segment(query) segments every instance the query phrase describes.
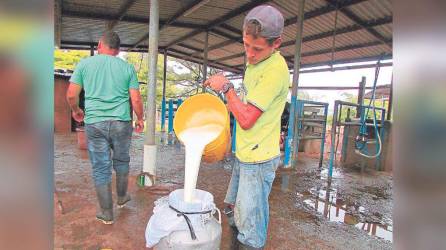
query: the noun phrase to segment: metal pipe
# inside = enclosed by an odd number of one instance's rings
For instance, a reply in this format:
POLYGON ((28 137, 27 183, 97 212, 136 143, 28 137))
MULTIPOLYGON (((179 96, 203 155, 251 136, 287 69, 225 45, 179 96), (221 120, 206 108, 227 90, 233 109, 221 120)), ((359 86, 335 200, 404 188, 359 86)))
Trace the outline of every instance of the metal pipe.
POLYGON ((387 114, 387 120, 391 120, 392 107, 393 103, 393 73, 392 75, 390 87, 389 99, 388 103, 387 114))
POLYGON ((338 108, 339 102, 336 100, 334 104, 334 110, 332 122, 331 133, 331 143, 330 148, 329 167, 329 179, 331 179, 333 171, 334 161, 334 157, 336 152, 334 152, 335 148, 335 141, 337 122, 338 112, 338 108))
POLYGON ((297 107, 296 111, 297 115, 296 120, 297 121, 295 124, 294 138, 296 138, 295 143, 294 151, 293 152, 295 151, 296 153, 293 157, 292 162, 293 160, 293 169, 294 167, 295 169, 298 158, 298 154, 299 144, 300 139, 302 139, 303 135, 303 130, 301 135, 300 133, 302 129, 302 125, 301 118, 302 118, 304 113, 303 111, 304 107, 304 103, 301 101, 297 100, 296 103, 297 107))
POLYGON ((55 0, 54 3, 54 46, 59 49, 61 48, 61 44, 62 26, 62 0, 55 0))
POLYGON ((168 102, 168 133, 171 134, 173 133, 173 120, 174 110, 173 103, 173 99, 170 99, 168 102))
MULTIPOLYGON (((203 58, 204 56, 203 63, 203 83, 205 82, 207 78, 207 74, 208 58, 208 46, 209 32, 207 31, 206 30, 205 37, 204 49, 204 53, 203 58)), ((202 90, 203 94, 205 92, 205 88, 203 84, 202 90)))
POLYGON ((146 119, 147 131, 145 140, 145 144, 150 145, 155 145, 155 127, 156 105, 156 92, 157 70, 158 47, 159 33, 159 0, 150 0, 150 21, 149 30, 150 34, 149 41, 149 60, 148 81, 149 83, 147 87, 148 88, 147 95, 146 119))
POLYGON ((149 40, 149 64, 148 75, 146 117, 146 132, 144 144, 143 172, 147 172, 154 177, 152 178, 145 177, 145 185, 150 186, 154 185, 156 180, 155 176, 156 174, 156 144, 155 140, 156 118, 156 92, 157 70, 158 47, 159 33, 159 0, 150 0, 150 16, 149 31, 150 35, 149 40))
MULTIPOLYGON (((358 96, 358 105, 362 106, 363 104, 364 97, 365 93, 365 88, 366 80, 365 76, 363 76, 361 82, 359 83, 358 96)), ((356 114, 356 118, 359 118, 360 116, 359 108, 358 107, 356 114)))
POLYGON ((322 133, 321 144, 320 153, 319 168, 322 168, 322 166, 324 155, 325 144, 326 130, 326 124, 328 113, 328 103, 324 108, 324 117, 325 121, 323 123, 322 133))
POLYGON ((166 109, 166 102, 164 98, 162 99, 161 108, 161 131, 164 132, 165 132, 165 125, 166 109))
MULTIPOLYGON (((384 127, 385 117, 385 112, 384 110, 381 114, 381 121, 380 119, 381 124, 379 132, 381 139, 381 144, 380 146, 378 142, 376 146, 376 152, 378 152, 379 148, 377 147, 381 147, 381 154, 377 156, 375 166, 376 170, 380 171, 382 170, 381 157, 383 153, 384 141, 385 125, 384 127)), ((375 137, 377 136, 379 135, 375 135, 375 137)))
MULTIPOLYGON (((296 35, 295 49, 294 60, 293 80, 291 97, 290 116, 290 120, 289 124, 291 125, 291 120, 296 118, 297 113, 296 110, 296 105, 298 89, 298 84, 300 67, 300 63, 301 53, 303 28, 305 0, 299 0, 299 4, 298 17, 297 15, 298 21, 298 29, 296 35)), ((292 158, 291 165, 284 165, 285 169, 295 165, 297 157, 298 152, 297 145, 298 135, 296 125, 298 124, 294 122, 294 126, 292 127, 293 133, 291 133, 293 136, 291 140, 292 148, 292 158)))
POLYGON ((161 131, 164 132, 165 130, 165 119, 166 103, 165 105, 166 99, 165 101, 166 85, 167 67, 167 49, 165 49, 164 52, 163 74, 163 80, 162 95, 161 120, 161 131))
POLYGON ((167 74, 167 50, 168 49, 164 50, 164 55, 163 59, 164 57, 163 68, 163 84, 162 93, 162 97, 165 101, 166 86, 167 74))

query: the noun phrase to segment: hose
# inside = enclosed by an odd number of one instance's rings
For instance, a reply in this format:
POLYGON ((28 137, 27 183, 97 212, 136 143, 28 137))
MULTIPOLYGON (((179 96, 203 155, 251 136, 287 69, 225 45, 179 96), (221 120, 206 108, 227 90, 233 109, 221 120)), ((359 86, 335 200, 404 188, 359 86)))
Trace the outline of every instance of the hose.
MULTIPOLYGON (((355 150, 355 154, 356 153, 364 157, 371 159, 373 159, 377 157, 381 154, 382 148, 382 144, 381 137, 379 133, 376 121, 376 117, 375 100, 376 99, 375 95, 377 83, 378 78, 380 69, 380 63, 384 55, 383 53, 377 62, 377 65, 375 69, 375 77, 372 91, 372 95, 370 105, 372 106, 373 114, 373 124, 375 131, 375 135, 377 138, 379 147, 377 152, 373 155, 368 155, 367 152, 363 153, 361 150, 365 149, 366 152, 367 151, 366 142, 360 147, 358 147, 358 143, 356 143, 357 148, 360 148, 355 150)), ((366 118, 368 117, 368 113, 370 109, 370 106, 367 110, 363 123, 360 128, 360 131, 366 128, 366 118)))

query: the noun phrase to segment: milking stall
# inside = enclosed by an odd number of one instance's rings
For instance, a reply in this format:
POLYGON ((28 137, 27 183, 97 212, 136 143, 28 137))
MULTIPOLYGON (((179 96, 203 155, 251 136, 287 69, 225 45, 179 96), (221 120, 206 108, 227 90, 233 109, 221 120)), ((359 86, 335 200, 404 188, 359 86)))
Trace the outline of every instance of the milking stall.
MULTIPOLYGON (((105 31, 115 31, 120 37, 120 57, 129 61, 132 53, 144 104, 144 133, 132 132, 127 192, 131 198, 123 208, 113 204, 113 225, 104 225, 94 218, 99 207, 94 187, 85 124, 74 120, 65 96, 73 73, 73 68, 55 67, 54 80, 54 182, 54 249, 332 249, 391 249, 393 245, 392 104, 393 100, 392 61, 392 0, 386 0, 171 0, 55 0, 54 12, 55 34, 55 47, 61 54, 79 50, 85 58, 98 55, 98 42, 105 31), (240 224, 238 210, 229 208, 225 201, 237 158, 241 137, 252 128, 246 128, 234 113, 226 91, 214 91, 206 82, 215 74, 222 74, 230 81, 237 96, 244 96, 245 73, 252 63, 245 52, 248 48, 244 39, 244 20, 252 9, 264 5, 272 6, 283 15, 283 31, 278 49, 286 62, 290 78, 287 99, 280 117, 280 135, 276 136, 280 149, 278 168, 273 173, 266 214, 267 228, 264 246, 254 247, 238 243, 244 236, 233 227, 240 224), (188 65, 190 71, 178 73, 179 65, 188 65), (348 74, 349 78, 336 79, 336 74, 348 74), (183 87, 187 75, 188 86, 183 87)), ((79 107, 85 111, 86 98, 83 90, 79 97, 79 107)), ((112 174, 113 200, 118 193, 115 189, 116 177, 112 174)), ((132 120, 136 121, 136 113, 131 112, 132 120)), ((258 143, 251 151, 258 150, 258 143)))

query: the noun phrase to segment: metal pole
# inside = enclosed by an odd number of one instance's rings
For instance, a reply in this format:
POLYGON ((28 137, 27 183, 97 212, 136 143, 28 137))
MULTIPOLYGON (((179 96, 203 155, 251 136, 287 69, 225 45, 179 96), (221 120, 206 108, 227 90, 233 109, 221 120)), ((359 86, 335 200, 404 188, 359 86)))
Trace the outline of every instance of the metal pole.
POLYGON ((149 30, 150 34, 149 41, 149 55, 148 86, 146 114, 146 130, 144 150, 143 171, 148 173, 154 177, 152 179, 145 177, 145 185, 150 186, 154 185, 156 172, 156 144, 155 140, 156 116, 156 91, 157 69, 158 48, 159 30, 159 0, 150 0, 150 19, 149 30))
MULTIPOLYGON (((300 63, 302 42, 304 11, 305 0, 299 0, 299 6, 298 4, 299 9, 298 18, 298 28, 296 36, 295 51, 294 58, 293 79, 291 100, 290 113, 290 119, 295 119, 297 115, 296 108, 296 104, 298 89, 298 84, 300 67, 300 63)), ((283 167, 288 168, 295 165, 297 157, 298 151, 297 145, 298 135, 296 125, 297 127, 297 123, 294 123, 292 128, 294 132, 292 140, 292 158, 291 165, 285 166, 283 167)))
MULTIPOLYGON (((302 125, 302 121, 304 114, 304 102, 301 100, 296 100, 297 109, 296 110, 296 121, 294 126, 295 128, 295 132, 294 130, 295 135, 294 138, 296 138, 295 143, 295 151, 298 152, 294 155, 292 156, 295 157, 292 161, 297 162, 298 158, 299 144, 299 140, 303 137, 302 125)), ((294 163, 292 167, 296 167, 294 163)))
POLYGON ((319 167, 321 170, 323 161, 324 155, 325 141, 326 133, 327 119, 328 111, 328 104, 327 104, 325 105, 324 106, 324 119, 322 131, 322 138, 321 142, 320 153, 319 167))
POLYGON ((388 103, 387 114, 387 120, 391 120, 392 107, 393 103, 393 74, 392 77, 390 86, 390 90, 388 103))
MULTIPOLYGON (((207 78, 207 74, 208 58, 208 43, 209 33, 208 30, 205 34, 204 54, 203 67, 203 83, 205 82, 207 78)), ((203 93, 205 92, 205 88, 203 85, 202 91, 203 93)))
POLYGON ((163 84, 162 93, 162 97, 165 101, 166 85, 167 68, 167 50, 168 49, 164 50, 164 56, 163 73, 163 84))
POLYGON ((94 53, 95 49, 94 45, 90 45, 90 56, 94 56, 94 53))
POLYGON ((331 135, 330 155, 329 160, 329 171, 328 176, 329 174, 329 180, 331 180, 332 175, 333 171, 334 159, 336 152, 334 152, 335 150, 335 142, 336 132, 338 113, 338 101, 335 101, 334 106, 334 111, 332 120, 331 135))
POLYGON ((173 120, 174 112, 173 99, 170 99, 168 103, 168 133, 171 134, 173 133, 173 120))
POLYGON ((55 0, 54 3, 54 16, 55 14, 54 21, 54 43, 55 47, 59 49, 61 46, 61 37, 62 17, 62 0, 55 0))
POLYGON ((163 131, 164 133, 165 127, 165 100, 166 84, 167 66, 167 49, 165 49, 164 51, 164 55, 163 74, 163 79, 162 98, 162 103, 161 122, 161 131, 163 131))
MULTIPOLYGON (((358 105, 362 106, 363 104, 364 97, 365 91, 366 78, 367 77, 363 76, 361 82, 359 84, 358 95, 358 99, 357 101, 358 105)), ((357 108, 356 118, 360 118, 360 107, 357 108)))

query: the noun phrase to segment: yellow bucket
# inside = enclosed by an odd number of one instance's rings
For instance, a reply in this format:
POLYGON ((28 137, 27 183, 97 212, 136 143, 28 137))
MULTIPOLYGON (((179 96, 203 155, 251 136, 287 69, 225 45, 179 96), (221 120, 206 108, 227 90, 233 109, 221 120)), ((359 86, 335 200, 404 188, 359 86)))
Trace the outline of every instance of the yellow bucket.
POLYGON ((198 94, 188 98, 182 103, 176 112, 173 123, 174 131, 177 136, 186 129, 194 127, 199 127, 213 124, 223 126, 223 129, 217 138, 212 141, 205 147, 202 158, 204 162, 211 163, 222 160, 227 152, 230 150, 230 130, 229 125, 230 123, 228 111, 224 103, 217 97, 213 95, 205 93, 206 94, 198 94))

